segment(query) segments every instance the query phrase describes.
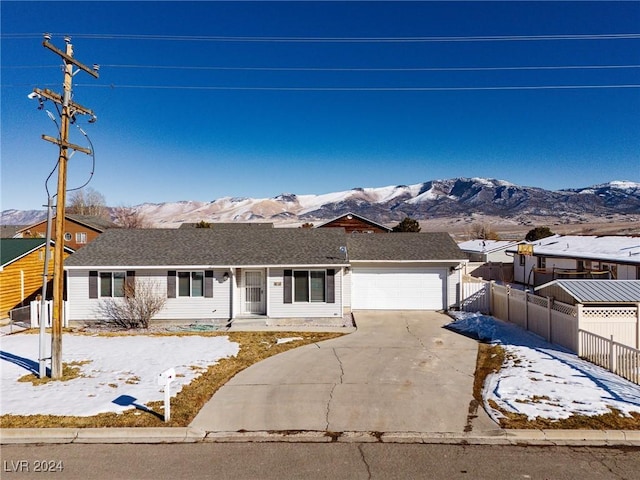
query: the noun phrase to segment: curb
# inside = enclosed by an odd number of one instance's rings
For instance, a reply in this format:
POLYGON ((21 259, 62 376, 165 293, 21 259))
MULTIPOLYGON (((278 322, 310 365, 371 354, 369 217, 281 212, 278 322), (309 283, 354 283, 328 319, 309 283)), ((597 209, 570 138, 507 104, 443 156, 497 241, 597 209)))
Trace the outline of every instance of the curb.
POLYGON ((35 429, 31 428, 0 429, 0 445, 35 444, 136 444, 217 443, 266 443, 270 442, 291 443, 369 443, 438 444, 489 445, 540 446, 629 446, 640 447, 640 431, 616 430, 495 430, 483 432, 458 433, 454 432, 356 432, 294 431, 209 432, 187 427, 153 427, 149 428, 88 428, 84 429, 66 428, 35 429))

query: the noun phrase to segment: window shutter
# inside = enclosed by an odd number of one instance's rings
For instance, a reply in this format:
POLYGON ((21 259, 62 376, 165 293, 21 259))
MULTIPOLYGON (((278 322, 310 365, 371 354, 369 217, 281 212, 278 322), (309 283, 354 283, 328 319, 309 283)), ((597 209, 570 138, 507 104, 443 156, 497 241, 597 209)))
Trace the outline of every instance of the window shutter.
POLYGON ((176 298, 176 271, 168 271, 167 278, 167 297, 170 298, 176 298))
POLYGON ((89 297, 90 299, 94 299, 98 298, 98 272, 96 271, 89 271, 89 297))
POLYGON ((292 303, 292 270, 284 270, 284 304, 292 303))
POLYGON ((327 269, 327 282, 326 303, 335 303, 335 269, 327 269))
POLYGON ((206 272, 205 270, 204 289, 204 296, 208 298, 212 298, 213 296, 213 286, 214 274, 213 270, 207 270, 206 272))
POLYGON ((132 297, 135 297, 135 271, 127 271, 126 274, 125 283, 128 287, 132 287, 130 291, 125 290, 125 295, 129 293, 130 293, 132 297))

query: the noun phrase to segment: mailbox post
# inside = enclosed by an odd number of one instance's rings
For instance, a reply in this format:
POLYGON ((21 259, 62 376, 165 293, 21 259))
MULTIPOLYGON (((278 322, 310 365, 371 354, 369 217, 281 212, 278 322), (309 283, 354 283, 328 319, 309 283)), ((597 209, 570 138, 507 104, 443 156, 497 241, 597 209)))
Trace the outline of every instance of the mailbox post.
POLYGON ((163 372, 158 375, 158 385, 164 386, 164 421, 167 422, 170 420, 170 383, 174 380, 176 376, 174 368, 170 368, 163 372))

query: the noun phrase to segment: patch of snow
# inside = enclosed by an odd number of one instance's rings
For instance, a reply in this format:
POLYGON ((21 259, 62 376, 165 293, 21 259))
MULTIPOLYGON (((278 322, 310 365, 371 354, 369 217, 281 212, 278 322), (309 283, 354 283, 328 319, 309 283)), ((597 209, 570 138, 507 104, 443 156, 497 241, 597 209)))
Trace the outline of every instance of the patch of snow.
POLYGON ((453 312, 456 320, 449 324, 449 328, 502 346, 505 352, 505 361, 500 371, 487 377, 483 390, 484 407, 496 422, 504 415, 489 405, 492 400, 504 411, 527 415, 528 419, 543 418, 554 420, 564 419, 574 415, 594 416, 608 413, 617 408, 624 416, 634 412, 640 413, 640 386, 626 380, 586 361, 562 347, 550 344, 539 337, 514 325, 477 313, 453 312))
POLYGON ((295 341, 303 340, 303 338, 301 337, 289 337, 287 338, 282 338, 277 340, 276 343, 276 344, 280 344, 289 343, 295 341))
POLYGON ((153 401, 163 401, 163 388, 157 384, 157 375, 170 368, 175 368, 176 378, 171 385, 172 397, 210 366, 225 358, 237 355, 240 346, 225 336, 212 337, 198 336, 148 336, 138 335, 110 337, 66 334, 64 338, 63 363, 80 362, 81 377, 66 381, 54 381, 35 386, 29 382, 18 382, 19 378, 38 371, 39 335, 23 333, 0 337, 0 348, 2 397, 0 404, 0 414, 31 415, 35 414, 56 415, 90 416, 105 412, 121 412, 134 407, 131 402, 141 406, 153 401))

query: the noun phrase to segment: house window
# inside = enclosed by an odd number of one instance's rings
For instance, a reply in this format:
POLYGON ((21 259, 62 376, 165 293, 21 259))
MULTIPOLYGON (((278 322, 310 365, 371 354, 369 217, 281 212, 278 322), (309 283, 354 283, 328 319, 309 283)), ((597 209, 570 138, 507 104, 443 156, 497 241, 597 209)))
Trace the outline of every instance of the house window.
POLYGON ((79 232, 75 234, 76 241, 77 244, 86 244, 87 242, 87 233, 85 232, 79 232))
POLYGON ((72 234, 68 232, 67 231, 64 235, 64 240, 68 242, 72 240, 72 234))
POLYGON ((124 297, 124 288, 126 273, 124 272, 100 272, 99 276, 100 278, 100 297, 124 297))
POLYGON ((204 297, 204 271, 195 271, 193 272, 177 272, 178 280, 178 297, 204 297))
POLYGON ((544 269, 545 267, 546 269, 546 257, 538 257, 538 268, 544 269))
POLYGON ((524 255, 518 255, 519 259, 519 265, 523 267, 525 266, 526 260, 526 256, 524 255))
POLYGON ((294 287, 294 302, 326 302, 326 271, 322 270, 297 270, 293 272, 294 287))

